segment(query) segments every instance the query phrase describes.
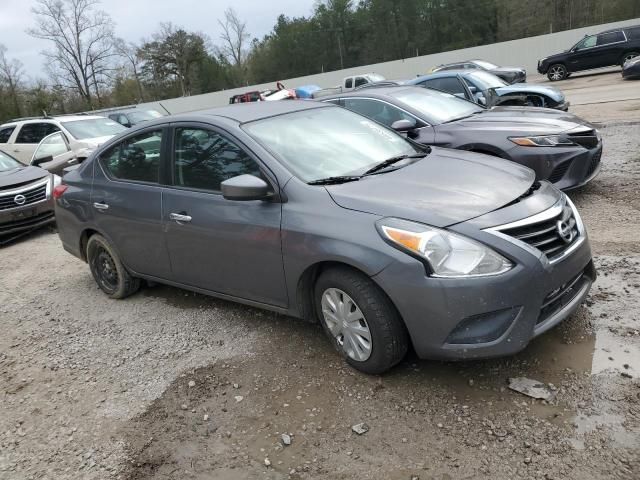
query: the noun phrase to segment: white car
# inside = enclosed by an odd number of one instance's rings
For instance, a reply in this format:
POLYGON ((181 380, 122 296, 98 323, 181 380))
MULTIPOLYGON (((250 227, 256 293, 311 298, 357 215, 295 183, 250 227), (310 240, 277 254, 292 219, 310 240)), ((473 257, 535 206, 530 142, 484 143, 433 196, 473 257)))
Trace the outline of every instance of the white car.
POLYGON ((74 152, 78 158, 86 158, 90 152, 115 135, 127 129, 111 119, 100 116, 82 115, 64 115, 58 116, 19 119, 0 125, 0 150, 12 156, 25 165, 31 164, 35 150, 44 138, 56 132, 62 132, 67 142, 69 150, 74 152))

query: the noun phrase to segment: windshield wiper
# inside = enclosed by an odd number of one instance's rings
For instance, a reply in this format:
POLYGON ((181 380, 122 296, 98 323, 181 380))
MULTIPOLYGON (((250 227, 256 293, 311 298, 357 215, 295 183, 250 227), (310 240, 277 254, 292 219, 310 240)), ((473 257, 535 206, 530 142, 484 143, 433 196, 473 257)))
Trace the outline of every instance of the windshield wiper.
POLYGON ((345 183, 360 180, 362 176, 354 176, 356 175, 348 176, 334 176, 316 180, 309 182, 308 181, 308 185, 328 185, 345 183))
POLYGON ((371 175, 384 169, 394 164, 406 159, 418 158, 422 158, 428 155, 430 153, 427 151, 411 154, 407 154, 395 156, 385 160, 375 165, 366 171, 364 172, 363 176, 371 175))

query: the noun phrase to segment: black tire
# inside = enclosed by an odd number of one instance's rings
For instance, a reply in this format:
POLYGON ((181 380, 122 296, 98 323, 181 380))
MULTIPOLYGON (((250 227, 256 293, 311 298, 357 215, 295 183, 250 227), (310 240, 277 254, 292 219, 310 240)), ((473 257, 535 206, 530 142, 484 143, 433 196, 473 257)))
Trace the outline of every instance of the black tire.
POLYGON ((121 299, 131 295, 139 290, 140 286, 140 279, 131 276, 122 263, 117 254, 106 239, 102 236, 98 234, 94 234, 88 240, 86 253, 91 272, 100 289, 111 298, 116 299, 121 299))
POLYGON ((553 82, 563 80, 567 78, 568 74, 565 64, 554 64, 549 67, 547 74, 548 79, 553 82))
POLYGON ((369 374, 380 374, 390 369, 404 358, 408 350, 409 340, 405 326, 395 307, 383 291, 369 278, 363 274, 347 267, 335 267, 324 271, 317 280, 315 285, 314 294, 317 316, 321 324, 337 350, 341 353, 349 364, 362 372, 369 374), (359 361, 348 356, 338 341, 330 331, 322 311, 322 296, 327 289, 337 289, 341 290, 353 299, 364 316, 371 335, 371 354, 365 361, 359 361))
POLYGON ((627 61, 631 58, 633 58, 640 55, 640 52, 632 51, 634 52, 628 52, 623 55, 620 60, 620 64, 622 68, 626 62, 627 61))

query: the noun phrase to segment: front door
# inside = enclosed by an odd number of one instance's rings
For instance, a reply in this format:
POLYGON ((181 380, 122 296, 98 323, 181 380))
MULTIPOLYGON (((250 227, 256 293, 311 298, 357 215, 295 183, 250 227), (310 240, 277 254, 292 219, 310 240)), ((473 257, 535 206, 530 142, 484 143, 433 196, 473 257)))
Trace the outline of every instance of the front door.
POLYGON ((249 174, 261 177, 277 189, 277 183, 257 160, 242 144, 223 132, 201 124, 174 124, 173 145, 172 186, 163 191, 163 220, 172 269, 172 279, 179 283, 262 303, 283 307, 288 304, 285 284, 281 246, 281 203, 267 201, 227 201, 221 194, 221 182, 238 175, 249 174))
POLYGON ((40 143, 36 149, 31 160, 31 165, 38 166, 50 172, 61 176, 63 173, 63 169, 72 165, 76 164, 78 160, 76 154, 70 148, 62 132, 56 132, 44 138, 40 143))
POLYGON ((160 184, 163 173, 161 153, 167 129, 155 127, 126 138, 102 154, 98 162, 94 162, 94 178, 91 199, 91 206, 97 229, 112 242, 127 267, 137 273, 163 278, 169 278, 170 270, 169 261, 162 229, 161 212, 162 188, 160 184))
POLYGON ((568 58, 568 63, 567 67, 570 72, 579 71, 594 68, 596 64, 597 52, 596 44, 597 42, 597 35, 587 36, 575 46, 568 58))

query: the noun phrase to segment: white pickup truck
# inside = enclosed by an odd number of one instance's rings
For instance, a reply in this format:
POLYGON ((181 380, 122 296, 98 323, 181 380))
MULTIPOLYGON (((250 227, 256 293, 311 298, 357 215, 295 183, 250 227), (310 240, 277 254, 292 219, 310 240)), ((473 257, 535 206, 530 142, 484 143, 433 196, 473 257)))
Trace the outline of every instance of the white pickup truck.
POLYGON ((383 76, 375 73, 365 73, 367 74, 362 74, 345 77, 343 80, 342 86, 338 86, 319 90, 313 93, 313 98, 336 94, 350 91, 362 85, 386 80, 383 76))

